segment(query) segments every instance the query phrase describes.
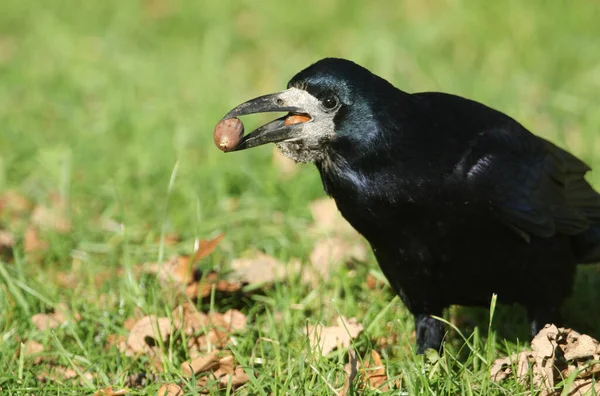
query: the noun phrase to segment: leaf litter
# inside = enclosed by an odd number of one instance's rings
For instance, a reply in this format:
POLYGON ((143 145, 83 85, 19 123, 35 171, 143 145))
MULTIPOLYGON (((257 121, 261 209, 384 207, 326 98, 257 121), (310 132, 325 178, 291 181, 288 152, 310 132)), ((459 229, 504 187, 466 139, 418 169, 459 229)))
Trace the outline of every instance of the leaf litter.
MULTIPOLYGON (((245 284, 267 286, 272 282, 283 281, 290 271, 302 271, 306 266, 313 267, 302 274, 302 280, 313 284, 328 277, 332 268, 349 260, 366 260, 366 249, 364 242, 339 214, 332 200, 319 200, 310 205, 315 224, 310 228, 319 239, 315 245, 308 262, 303 263, 298 259, 292 259, 287 265, 271 256, 258 252, 252 256, 235 259, 230 263, 232 280, 215 271, 201 273, 195 269, 195 264, 214 250, 223 238, 223 234, 206 241, 196 241, 193 253, 189 255, 175 255, 161 265, 157 263, 134 266, 134 274, 153 273, 164 286, 179 285, 187 298, 194 300, 208 297, 213 289, 220 292, 233 293, 239 292, 245 284)), ((170 337, 186 336, 189 360, 181 364, 183 373, 196 377, 200 387, 216 381, 219 387, 230 386, 235 389, 248 381, 248 376, 241 366, 235 364, 234 358, 228 350, 232 334, 245 328, 247 318, 241 312, 233 309, 223 313, 198 311, 191 301, 176 307, 170 318, 151 315, 126 320, 123 326, 130 334, 108 335, 107 343, 118 346, 120 351, 133 358, 143 355, 151 356, 148 372, 128 377, 126 383, 136 387, 158 379, 151 373, 160 371, 161 346, 165 346, 170 337)), ((60 233, 68 233, 73 229, 63 202, 54 200, 55 207, 36 206, 20 204, 21 216, 25 213, 30 213, 27 227, 23 237, 26 252, 42 257, 50 246, 41 233, 48 230, 60 233)), ((348 347, 352 339, 358 336, 364 327, 355 320, 343 318, 338 318, 337 326, 325 327, 318 325, 311 328, 313 339, 310 345, 319 345, 319 350, 326 354, 337 347, 348 347)), ((58 306, 53 312, 34 315, 32 321, 40 330, 58 327, 72 317, 63 306, 58 306)), ((82 373, 87 380, 94 378, 92 374, 83 370, 51 365, 51 372, 42 373, 40 380, 75 380, 82 373)), ((181 394, 183 391, 179 384, 162 384, 162 394, 181 394)), ((35 359, 40 359, 39 344, 31 343, 25 353, 35 359)), ((73 275, 72 271, 61 277, 62 281, 72 287, 79 277, 73 275)), ((126 390, 109 388, 99 390, 95 394, 125 394, 126 390)), ((12 235, 4 232, 0 241, 7 246, 15 244, 12 235)), ((122 269, 105 276, 99 275, 99 283, 124 271, 122 269)), ((166 240, 167 245, 179 242, 178 236, 174 235, 166 240)))
POLYGON ((351 349, 349 352, 349 360, 344 369, 346 376, 343 388, 339 392, 339 396, 346 396, 356 394, 357 391, 363 391, 367 389, 377 390, 381 392, 385 392, 390 391, 389 381, 386 373, 386 369, 381 357, 377 351, 373 350, 360 362, 355 351, 351 349))
MULTIPOLYGON (((119 343, 119 349, 127 355, 132 357, 144 355, 154 358, 150 370, 158 371, 162 370, 158 361, 161 355, 161 344, 165 345, 168 341, 169 337, 178 336, 187 341, 187 346, 190 359, 180 364, 184 377, 200 376, 195 380, 199 387, 205 387, 212 378, 220 388, 228 387, 229 382, 234 390, 249 380, 242 367, 235 364, 234 359, 227 348, 233 334, 246 328, 246 316, 239 311, 231 309, 223 313, 213 312, 205 313, 198 310, 192 302, 187 302, 174 309, 170 317, 144 316, 134 324, 125 342, 119 343)), ((162 394, 176 394, 182 389, 176 384, 165 384, 162 390, 162 394)))
POLYGON ((532 385, 537 389, 542 389, 540 394, 544 396, 564 395, 577 396, 600 391, 600 383, 597 378, 600 374, 600 347, 598 341, 588 335, 582 334, 568 328, 558 328, 554 325, 546 325, 534 338, 531 343, 532 350, 518 353, 511 356, 497 359, 492 366, 490 372, 491 380, 499 382, 514 376, 520 384, 532 385), (562 381, 571 377, 574 379, 570 389, 561 389, 562 381))
POLYGON ((354 318, 348 319, 342 316, 336 317, 336 324, 332 326, 325 326, 321 324, 314 325, 310 325, 305 329, 305 333, 309 338, 309 342, 311 349, 319 351, 323 356, 327 355, 337 348, 348 348, 353 340, 361 334, 365 327, 354 318))

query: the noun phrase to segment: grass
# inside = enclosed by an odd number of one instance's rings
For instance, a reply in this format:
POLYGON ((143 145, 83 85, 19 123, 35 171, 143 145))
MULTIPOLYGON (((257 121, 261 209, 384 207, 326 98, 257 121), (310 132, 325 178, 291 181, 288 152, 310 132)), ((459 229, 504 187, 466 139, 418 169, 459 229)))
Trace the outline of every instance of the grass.
MULTIPOLYGON (((57 196, 65 202, 74 226, 70 233, 43 232, 51 247, 40 261, 22 251, 26 224, 4 217, 1 223, 18 237, 13 259, 3 258, 0 267, 0 381, 3 394, 79 394, 109 385, 122 386, 127 375, 144 370, 146 362, 128 358, 103 346, 108 334, 123 332, 122 322, 136 310, 163 316, 172 310, 175 298, 150 277, 138 277, 130 269, 134 265, 189 250, 195 237, 207 238, 224 231, 228 235, 217 251, 200 264, 205 268, 221 268, 247 250, 258 249, 281 259, 308 257, 315 239, 305 231, 310 221, 309 202, 324 195, 316 170, 304 165, 293 178, 285 179, 273 164, 269 147, 224 156, 213 147, 211 132, 216 121, 230 108, 248 98, 282 89, 295 72, 324 56, 341 56, 358 62, 407 91, 441 90, 473 98, 510 114, 528 128, 576 154, 600 170, 600 113, 597 109, 600 84, 599 26, 600 6, 584 1, 525 2, 516 0, 493 2, 453 0, 387 2, 369 5, 358 1, 314 0, 294 4, 271 0, 260 2, 239 1, 193 2, 158 0, 86 2, 79 4, 58 0, 34 3, 15 0, 5 0, 0 8, 0 191, 17 191, 35 204, 50 205, 57 196), (97 374, 94 380, 56 382, 43 385, 34 378, 49 367, 24 359, 18 339, 37 339, 62 366, 76 366, 97 374), (37 331, 30 321, 32 314, 46 311, 64 301, 83 318, 50 331, 37 331), (52 281, 61 270, 80 273, 80 281, 69 290, 52 281), (170 247, 159 242, 164 234, 180 234, 182 242, 170 247), (96 285, 97 273, 114 271, 112 281, 96 285), (123 226, 115 230, 102 226, 109 220, 123 226)), ((337 313, 360 319, 367 329, 354 345, 360 351, 380 349, 389 378, 400 378, 406 394, 516 394, 528 391, 516 382, 490 383, 487 366, 494 357, 522 348, 527 336, 522 312, 517 308, 498 308, 491 333, 487 335, 487 311, 466 310, 476 321, 460 325, 472 348, 466 347, 454 331, 445 357, 414 357, 410 335, 413 320, 387 288, 367 289, 364 280, 369 271, 379 271, 372 257, 354 269, 338 268, 330 280, 311 288, 294 281, 275 285, 264 294, 241 302, 249 319, 249 330, 239 335, 233 352, 252 378, 241 394, 329 394, 343 383, 344 353, 325 359, 310 351, 301 331, 308 321, 329 320, 337 313), (397 336, 397 343, 378 348, 373 342, 390 334, 397 336)), ((565 305, 566 317, 581 331, 600 330, 600 280, 595 265, 580 269, 575 296, 565 305)), ((180 380, 179 365, 186 355, 178 346, 168 346, 170 359, 164 358, 162 376, 134 394, 153 394, 163 382, 180 380)), ((226 300, 200 305, 204 309, 224 310, 240 301, 226 300)), ((258 115, 247 122, 248 129, 266 120, 258 115)), ((600 189, 600 172, 596 171, 588 179, 600 189)), ((464 317, 466 309, 452 308, 451 317, 464 317)))

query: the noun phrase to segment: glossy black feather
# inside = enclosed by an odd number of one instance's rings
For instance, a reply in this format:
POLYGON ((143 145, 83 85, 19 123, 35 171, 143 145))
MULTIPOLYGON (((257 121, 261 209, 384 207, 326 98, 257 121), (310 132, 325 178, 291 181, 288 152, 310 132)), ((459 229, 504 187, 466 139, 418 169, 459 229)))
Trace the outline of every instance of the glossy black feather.
POLYGON ((290 86, 301 87, 317 96, 334 93, 344 105, 335 120, 337 137, 325 148, 327 155, 316 164, 327 193, 334 198, 341 213, 369 242, 385 275, 416 318, 418 351, 428 347, 439 348, 444 333, 440 323, 427 318, 452 304, 488 306, 492 293, 498 293, 500 302, 519 302, 528 309, 534 332, 547 321, 558 321, 558 307, 571 292, 576 263, 600 260, 600 197, 583 178, 589 167, 577 158, 547 141, 532 134, 512 118, 474 101, 442 93, 405 93, 355 63, 338 59, 324 59, 301 72, 290 81, 290 86))

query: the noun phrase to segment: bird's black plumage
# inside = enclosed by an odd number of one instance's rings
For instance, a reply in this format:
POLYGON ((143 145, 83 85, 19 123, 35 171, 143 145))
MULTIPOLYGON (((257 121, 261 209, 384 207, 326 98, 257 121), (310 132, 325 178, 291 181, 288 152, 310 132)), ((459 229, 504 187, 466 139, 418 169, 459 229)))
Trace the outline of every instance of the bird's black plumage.
MULTIPOLYGON (((325 190, 334 200, 345 219, 368 240, 380 266, 392 286, 415 317, 419 353, 429 347, 439 349, 443 336, 443 324, 431 318, 450 305, 488 306, 493 293, 497 293, 501 302, 523 304, 527 309, 534 333, 546 323, 559 321, 558 307, 571 292, 576 264, 600 261, 600 197, 583 178, 589 167, 574 156, 530 132, 509 116, 474 101, 447 94, 430 92, 409 94, 399 90, 383 79, 347 60, 328 58, 314 64, 294 76, 288 86, 306 91, 323 103, 338 103, 333 120, 335 134, 325 134, 312 158, 320 173, 325 190)), ((300 139, 290 143, 297 151, 306 150, 300 139)))

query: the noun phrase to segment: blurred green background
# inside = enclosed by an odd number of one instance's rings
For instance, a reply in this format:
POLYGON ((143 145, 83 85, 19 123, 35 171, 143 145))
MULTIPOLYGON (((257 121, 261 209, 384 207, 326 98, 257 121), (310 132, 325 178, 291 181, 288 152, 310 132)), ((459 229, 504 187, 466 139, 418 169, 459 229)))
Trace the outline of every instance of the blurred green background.
MULTIPOLYGON (((290 76, 318 59, 329 56, 350 58, 409 92, 437 90, 466 96, 508 113, 533 131, 576 153, 593 166, 600 167, 600 113, 597 109, 600 84, 600 11, 596 3, 587 1, 410 1, 366 3, 357 1, 205 1, 199 2, 160 0, 84 2, 3 0, 0 11, 0 188, 16 187, 41 200, 45 191, 56 190, 70 197, 75 216, 79 218, 78 238, 86 238, 90 215, 98 213, 120 217, 126 224, 143 222, 158 228, 163 218, 166 189, 175 162, 180 161, 169 219, 179 231, 209 232, 216 227, 227 227, 228 219, 222 217, 222 207, 227 197, 241 197, 240 216, 251 220, 257 214, 279 211, 304 216, 308 200, 323 195, 317 173, 308 165, 293 180, 280 180, 270 162, 271 152, 268 147, 224 156, 212 144, 212 127, 227 110, 245 99, 284 88, 290 76)), ((238 230, 241 240, 258 245, 273 243, 276 236, 238 230)), ((247 130, 265 120, 256 117, 247 121, 247 130)), ((600 171, 592 173, 590 178, 597 187, 600 183, 600 171)))
MULTIPOLYGON (((283 259, 308 256, 314 240, 304 234, 310 220, 309 202, 324 195, 315 167, 305 164, 291 177, 286 177, 274 162, 271 147, 224 155, 214 147, 212 133, 215 123, 232 107, 249 98, 283 89, 294 74, 322 57, 350 58, 408 92, 441 91, 472 98, 511 115, 531 130, 576 154, 597 170, 588 176, 594 186, 600 189, 600 3, 586 0, 525 1, 421 0, 365 2, 353 0, 257 1, 109 0, 80 2, 61 0, 35 1, 3 0, 0 5, 0 191, 16 190, 35 203, 48 204, 57 193, 68 205, 73 222, 73 233, 47 236, 52 245, 42 268, 28 269, 43 284, 46 272, 71 266, 72 256, 83 257, 88 268, 114 268, 128 262, 156 260, 161 232, 181 235, 184 242, 223 231, 228 234, 215 262, 254 247, 283 259), (103 224, 104 219, 124 224, 127 243, 123 243, 103 224)), ((588 291, 571 304, 587 312, 598 312, 597 303, 587 293, 599 281, 580 276, 579 285, 588 284, 588 291)), ((245 120, 247 131, 268 119, 258 115, 245 120)), ((47 295, 59 296, 66 291, 48 286, 47 295)), ((22 232, 13 230, 21 241, 22 232)))

